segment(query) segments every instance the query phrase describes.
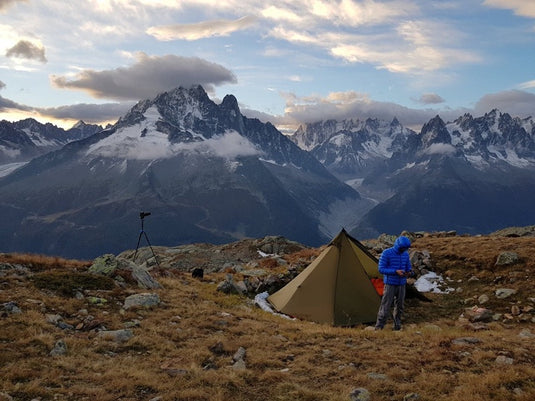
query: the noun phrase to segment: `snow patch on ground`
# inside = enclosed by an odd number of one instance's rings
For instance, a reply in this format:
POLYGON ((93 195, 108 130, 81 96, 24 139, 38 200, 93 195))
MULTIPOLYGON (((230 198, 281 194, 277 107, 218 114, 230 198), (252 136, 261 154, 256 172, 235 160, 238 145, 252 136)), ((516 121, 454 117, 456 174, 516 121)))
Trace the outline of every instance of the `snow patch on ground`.
POLYGON ((447 287, 442 276, 438 275, 434 272, 429 272, 419 277, 414 284, 415 288, 420 292, 445 293, 450 293, 454 291, 454 288, 447 287))
POLYGON ((268 292, 265 292, 258 294, 255 296, 254 303, 263 310, 270 313, 277 315, 290 320, 296 320, 287 315, 279 313, 273 310, 272 306, 271 305, 267 300, 268 296, 269 296, 268 292))

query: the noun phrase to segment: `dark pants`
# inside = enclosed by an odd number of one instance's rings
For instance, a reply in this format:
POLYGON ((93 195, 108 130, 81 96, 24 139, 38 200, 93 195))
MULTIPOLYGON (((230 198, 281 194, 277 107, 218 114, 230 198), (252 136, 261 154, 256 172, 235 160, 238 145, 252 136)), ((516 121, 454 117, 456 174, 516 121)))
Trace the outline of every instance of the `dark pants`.
POLYGON ((394 329, 397 330, 401 329, 401 317, 404 310, 404 302, 406 290, 405 285, 391 285, 385 284, 382 298, 375 327, 378 329, 383 329, 386 323, 392 304, 394 304, 393 318, 394 320, 394 329))

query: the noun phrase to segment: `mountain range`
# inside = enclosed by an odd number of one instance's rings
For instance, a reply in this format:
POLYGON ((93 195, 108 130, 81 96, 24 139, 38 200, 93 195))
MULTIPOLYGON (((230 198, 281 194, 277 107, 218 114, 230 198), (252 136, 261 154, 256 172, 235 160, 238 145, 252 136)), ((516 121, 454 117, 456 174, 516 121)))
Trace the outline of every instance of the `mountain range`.
POLYGON ((285 136, 271 124, 243 116, 234 96, 228 95, 218 104, 212 101, 200 85, 189 88, 179 88, 139 102, 113 125, 105 128, 80 123, 68 131, 29 119, 14 123, 0 122, 0 205, 4 217, 0 230, 2 251, 26 251, 80 258, 90 258, 135 247, 141 225, 140 212, 152 212, 142 223, 153 245, 173 245, 196 242, 224 243, 247 237, 281 235, 307 245, 316 246, 327 242, 343 227, 359 238, 371 238, 383 232, 396 234, 405 229, 411 231, 456 230, 463 233, 485 233, 508 226, 535 224, 535 214, 531 206, 535 193, 535 121, 531 118, 521 119, 495 109, 478 118, 467 114, 450 123, 437 116, 424 125, 419 133, 405 127, 396 119, 388 122, 375 119, 335 121, 331 120, 302 125, 292 136, 285 136))
POLYGON ((358 210, 365 202, 353 188, 337 179, 309 153, 301 149, 269 123, 243 117, 234 96, 228 94, 219 105, 210 100, 201 86, 178 88, 137 104, 113 126, 36 158, 0 179, 0 206, 4 212, 3 223, 0 228, 3 251, 19 250, 86 258, 135 247, 139 232, 141 211, 153 213, 144 220, 147 236, 153 244, 166 245, 195 242, 222 243, 245 237, 280 235, 311 245, 319 245, 328 238, 334 222, 344 222, 346 209, 358 210))
POLYGON ((384 232, 398 233, 402 230, 455 230, 470 234, 490 232, 508 225, 526 225, 535 222, 535 213, 531 205, 535 195, 535 122, 531 117, 523 119, 493 110, 483 116, 475 118, 468 113, 447 124, 438 115, 424 125, 419 133, 405 128, 395 119, 391 122, 372 120, 327 121, 301 126, 292 137, 295 142, 308 150, 336 176, 350 184, 364 196, 372 198, 377 205, 362 216, 352 235, 368 238, 384 232))

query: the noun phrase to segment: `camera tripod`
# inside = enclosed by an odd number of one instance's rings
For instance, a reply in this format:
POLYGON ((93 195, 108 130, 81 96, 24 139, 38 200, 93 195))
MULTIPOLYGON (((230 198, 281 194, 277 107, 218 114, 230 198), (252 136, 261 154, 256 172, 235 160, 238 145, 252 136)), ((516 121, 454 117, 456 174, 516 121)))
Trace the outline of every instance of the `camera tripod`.
POLYGON ((138 239, 135 252, 133 259, 133 262, 135 262, 139 247, 142 236, 144 236, 151 250, 157 265, 160 267, 158 260, 150 242, 147 234, 144 229, 144 219, 147 215, 148 216, 152 214, 149 212, 140 212, 139 217, 140 215, 141 225, 141 230, 140 230, 138 239))

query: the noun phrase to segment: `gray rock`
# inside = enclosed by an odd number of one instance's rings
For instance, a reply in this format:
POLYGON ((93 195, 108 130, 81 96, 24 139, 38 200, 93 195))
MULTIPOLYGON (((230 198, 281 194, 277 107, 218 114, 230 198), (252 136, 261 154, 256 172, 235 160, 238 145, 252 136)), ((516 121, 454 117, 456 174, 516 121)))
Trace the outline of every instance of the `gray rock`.
POLYGON ((0 311, 4 312, 8 314, 18 314, 22 313, 21 309, 18 307, 17 303, 13 301, 9 301, 9 302, 1 304, 0 307, 0 311))
POLYGON ((504 299, 509 297, 517 293, 517 290, 513 289, 504 288, 500 288, 495 291, 495 296, 500 299, 504 299))
POLYGON ((96 258, 93 262, 92 266, 87 271, 94 274, 103 274, 108 276, 112 276, 115 272, 118 267, 118 262, 113 254, 106 254, 96 258))
POLYGON ((502 252, 498 257, 495 264, 496 266, 505 265, 511 265, 516 263, 519 261, 519 257, 517 253, 515 252, 502 252))
POLYGON ((158 294, 152 293, 143 293, 139 294, 135 294, 130 296, 125 299, 124 305, 124 309, 137 308, 137 307, 144 308, 149 308, 160 304, 160 299, 158 294))
POLYGON ((505 355, 501 355, 496 358, 495 363, 503 365, 512 365, 514 361, 513 358, 507 357, 505 355))
POLYGON ((493 317, 493 312, 489 309, 478 307, 473 307, 471 308, 466 308, 464 314, 465 317, 471 322, 488 322, 492 321, 493 317))
POLYGON ((67 347, 65 341, 61 339, 55 342, 54 348, 50 351, 49 355, 52 356, 61 356, 66 354, 67 352, 67 347))
POLYGON ((419 400, 420 398, 419 394, 415 393, 408 393, 403 397, 403 401, 410 401, 419 400))
POLYGON ((387 375, 378 373, 371 372, 366 375, 371 379, 378 380, 385 380, 388 378, 387 375))
POLYGON ((233 357, 233 361, 237 361, 245 359, 246 353, 246 351, 244 347, 239 347, 239 348, 236 352, 233 357))
POLYGON ((480 343, 481 341, 480 339, 473 337, 461 337, 453 340, 452 339, 452 344, 457 345, 474 345, 480 343))
POLYGON ((518 336, 521 338, 526 339, 531 339, 535 338, 535 334, 532 333, 530 329, 523 329, 519 334, 518 336))
POLYGON ((119 330, 102 331, 98 333, 98 337, 105 340, 112 341, 119 343, 125 342, 129 340, 129 339, 133 337, 133 333, 131 330, 127 329, 123 329, 119 330))
POLYGON ((158 289, 162 286, 149 274, 147 270, 137 265, 133 264, 132 269, 132 276, 137 282, 139 288, 146 289, 158 289))
POLYGON ((349 397, 350 401, 369 401, 370 399, 370 394, 368 390, 364 388, 360 387, 362 388, 357 388, 351 391, 351 392, 349 397))
POLYGON ((245 370, 247 369, 245 361, 242 359, 238 360, 232 365, 232 367, 235 370, 245 370))
POLYGON ((490 298, 489 297, 488 295, 484 294, 482 294, 482 295, 478 297, 478 301, 480 304, 484 304, 488 302, 490 298))

